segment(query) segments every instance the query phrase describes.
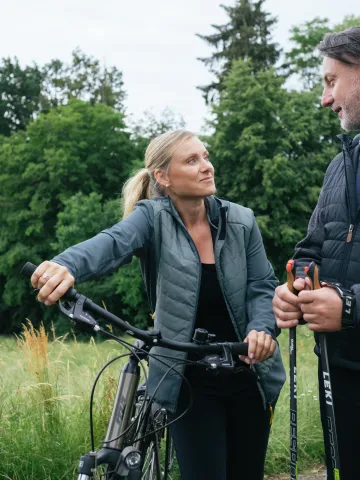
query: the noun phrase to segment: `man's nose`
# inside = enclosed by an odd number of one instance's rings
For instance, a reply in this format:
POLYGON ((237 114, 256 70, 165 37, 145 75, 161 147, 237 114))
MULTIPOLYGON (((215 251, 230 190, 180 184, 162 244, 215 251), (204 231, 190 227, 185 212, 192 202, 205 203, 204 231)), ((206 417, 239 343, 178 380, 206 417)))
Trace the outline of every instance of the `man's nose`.
POLYGON ((334 103, 334 99, 332 95, 331 91, 325 88, 322 95, 321 101, 321 105, 322 107, 326 107, 330 106, 334 103))

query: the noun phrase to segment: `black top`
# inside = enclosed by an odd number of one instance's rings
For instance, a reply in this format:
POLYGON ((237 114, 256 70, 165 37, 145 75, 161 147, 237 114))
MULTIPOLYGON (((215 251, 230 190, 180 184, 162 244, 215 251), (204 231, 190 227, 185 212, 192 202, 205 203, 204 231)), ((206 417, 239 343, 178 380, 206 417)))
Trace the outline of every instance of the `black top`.
POLYGON ((234 342, 239 341, 236 334, 230 318, 228 310, 218 281, 215 264, 202 264, 202 275, 198 303, 198 307, 195 325, 195 328, 204 328, 210 333, 216 335, 216 341, 225 342, 223 341, 234 342))

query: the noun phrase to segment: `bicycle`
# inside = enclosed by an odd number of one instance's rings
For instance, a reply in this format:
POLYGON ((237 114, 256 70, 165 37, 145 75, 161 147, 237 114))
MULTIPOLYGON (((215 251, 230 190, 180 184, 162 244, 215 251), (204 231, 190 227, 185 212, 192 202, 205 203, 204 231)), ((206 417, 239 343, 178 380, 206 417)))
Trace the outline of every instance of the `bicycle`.
MULTIPOLYGON (((78 473, 78 480, 102 479, 107 480, 171 480, 169 476, 174 460, 175 452, 168 426, 185 414, 191 406, 177 418, 169 422, 166 410, 156 403, 155 399, 147 394, 146 382, 139 385, 141 366, 146 380, 146 371, 142 363, 151 356, 166 364, 167 355, 151 354, 151 347, 158 346, 204 356, 199 360, 185 362, 199 367, 210 369, 217 373, 221 368, 233 373, 237 371, 233 355, 248 355, 248 344, 235 342, 215 343, 215 336, 202 329, 195 330, 192 343, 178 342, 163 338, 159 330, 145 331, 132 326, 120 318, 96 304, 71 287, 57 303, 61 313, 86 330, 102 333, 112 338, 127 348, 131 353, 115 357, 102 368, 96 379, 91 393, 90 408, 90 422, 91 450, 80 458, 78 473), (95 451, 95 446, 92 419, 92 400, 97 381, 107 366, 124 355, 129 355, 129 360, 122 369, 112 410, 105 437, 99 450, 95 451), (135 337, 136 341, 133 345, 101 328, 95 316, 121 329, 125 332, 135 337), (165 451, 162 459, 161 450, 165 444, 165 451)), ((27 262, 20 272, 30 278, 37 266, 27 262)), ((174 367, 169 367, 164 377, 171 372, 179 374, 174 367)))

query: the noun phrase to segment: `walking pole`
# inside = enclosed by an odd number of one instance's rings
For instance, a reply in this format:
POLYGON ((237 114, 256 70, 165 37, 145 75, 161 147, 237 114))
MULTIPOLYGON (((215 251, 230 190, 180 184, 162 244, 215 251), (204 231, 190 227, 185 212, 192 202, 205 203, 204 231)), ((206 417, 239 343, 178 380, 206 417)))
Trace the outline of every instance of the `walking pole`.
MULTIPOLYGON (((296 368, 296 327, 289 328, 289 348, 290 370, 290 480, 297 480, 298 476, 297 459, 297 391, 296 368)), ((295 260, 289 260, 286 265, 287 277, 287 282, 288 288, 292 293, 296 294, 298 293, 293 285, 296 275, 296 269, 295 260)))
MULTIPOLYGON (((336 429, 334 405, 333 400, 329 367, 327 348, 327 339, 325 333, 319 333, 320 343, 320 352, 321 366, 324 385, 325 397, 325 403, 327 422, 327 431, 329 442, 331 455, 334 480, 340 480, 340 464, 336 429)), ((322 288, 319 279, 319 270, 315 262, 311 262, 309 266, 305 268, 305 272, 310 279, 312 290, 322 288)))

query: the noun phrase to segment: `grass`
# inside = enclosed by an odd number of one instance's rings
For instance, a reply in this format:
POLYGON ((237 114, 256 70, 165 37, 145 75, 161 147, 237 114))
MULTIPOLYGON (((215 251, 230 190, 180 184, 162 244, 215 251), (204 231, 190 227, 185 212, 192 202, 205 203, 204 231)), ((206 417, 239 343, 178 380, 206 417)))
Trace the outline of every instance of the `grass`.
MULTIPOLYGON (((44 329, 34 330, 31 324, 27 324, 20 339, 0 337, 0 454, 2 460, 0 464, 0 479, 23 480, 48 480, 75 479, 79 456, 90 449, 89 426, 89 396, 94 377, 106 361, 121 353, 119 346, 115 341, 96 342, 93 338, 80 343, 74 338, 57 338, 54 331, 48 335, 44 329)), ((299 471, 303 471, 323 463, 323 448, 320 424, 317 391, 316 357, 312 352, 314 342, 311 333, 303 326, 298 332, 298 399, 299 421, 298 435, 299 451, 299 471)), ((288 472, 289 456, 289 387, 287 383, 282 391, 276 408, 266 465, 267 475, 288 472)), ((126 360, 119 360, 106 371, 97 390, 94 409, 96 448, 105 433, 121 364, 126 360)), ((288 359, 287 348, 288 336, 285 331, 279 338, 287 371, 288 359)), ((180 478, 176 473, 172 479, 180 478)))

